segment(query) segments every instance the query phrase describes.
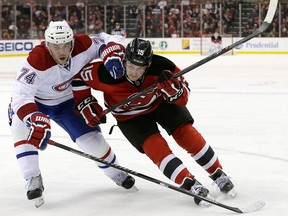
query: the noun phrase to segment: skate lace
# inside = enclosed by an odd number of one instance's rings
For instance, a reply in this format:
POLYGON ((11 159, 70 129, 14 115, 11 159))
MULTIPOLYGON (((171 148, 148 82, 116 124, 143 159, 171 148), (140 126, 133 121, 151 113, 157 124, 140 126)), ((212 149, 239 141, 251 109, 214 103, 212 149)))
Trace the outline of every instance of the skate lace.
POLYGON ((42 186, 41 177, 39 176, 35 177, 33 177, 27 180, 27 182, 26 187, 27 191, 31 191, 37 189, 37 188, 42 189, 42 186))
POLYGON ((200 184, 196 183, 191 187, 191 192, 198 195, 202 192, 204 192, 205 188, 200 184))
POLYGON ((119 173, 114 177, 112 179, 117 185, 122 186, 123 181, 124 182, 128 175, 126 174, 128 173, 122 172, 119 173))
POLYGON ((213 184, 217 184, 220 189, 221 189, 229 182, 230 178, 229 176, 223 175, 219 177, 218 177, 213 184))

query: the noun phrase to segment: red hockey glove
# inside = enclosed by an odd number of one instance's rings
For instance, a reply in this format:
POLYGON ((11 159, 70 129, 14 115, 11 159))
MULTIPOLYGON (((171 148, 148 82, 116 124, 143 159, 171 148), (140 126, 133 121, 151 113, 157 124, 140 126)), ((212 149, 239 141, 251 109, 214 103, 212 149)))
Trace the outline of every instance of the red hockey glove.
POLYGON ((93 127, 100 123, 106 123, 106 115, 103 115, 103 109, 98 103, 96 99, 91 95, 80 102, 76 107, 77 111, 81 114, 85 121, 88 126, 93 127))
POLYGON ((173 78, 173 76, 172 72, 168 70, 163 70, 159 76, 157 83, 157 88, 164 94, 164 98, 170 103, 172 103, 178 99, 182 95, 184 90, 183 87, 182 83, 176 78, 173 78))
POLYGON ((115 79, 119 79, 120 78, 124 75, 125 71, 124 67, 123 66, 122 60, 124 56, 124 51, 125 49, 123 45, 112 42, 112 43, 107 44, 104 48, 101 53, 101 58, 103 61, 106 68, 109 72, 111 76, 115 79))
POLYGON ((35 112, 37 113, 32 114, 26 123, 30 128, 30 132, 27 138, 27 141, 39 149, 44 150, 47 146, 48 141, 51 136, 51 131, 50 120, 49 116, 39 112, 35 112))

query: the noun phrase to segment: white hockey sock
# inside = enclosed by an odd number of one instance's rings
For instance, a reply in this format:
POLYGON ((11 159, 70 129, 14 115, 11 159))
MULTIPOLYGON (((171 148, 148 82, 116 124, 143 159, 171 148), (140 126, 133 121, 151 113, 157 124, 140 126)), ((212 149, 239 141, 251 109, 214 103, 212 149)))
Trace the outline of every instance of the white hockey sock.
POLYGON ((15 144, 15 152, 17 159, 18 164, 20 169, 21 174, 23 177, 26 180, 32 177, 38 176, 40 173, 39 162, 38 149, 34 146, 23 141, 24 142, 19 142, 15 144))
MULTIPOLYGON (((115 164, 119 164, 119 163, 116 156, 109 145, 106 141, 101 133, 94 131, 96 132, 91 132, 87 133, 76 139, 76 143, 80 149, 84 151, 84 152, 92 155, 96 157, 115 164)), ((111 178, 112 178, 122 171, 98 162, 96 162, 99 168, 103 170, 106 175, 111 178)))

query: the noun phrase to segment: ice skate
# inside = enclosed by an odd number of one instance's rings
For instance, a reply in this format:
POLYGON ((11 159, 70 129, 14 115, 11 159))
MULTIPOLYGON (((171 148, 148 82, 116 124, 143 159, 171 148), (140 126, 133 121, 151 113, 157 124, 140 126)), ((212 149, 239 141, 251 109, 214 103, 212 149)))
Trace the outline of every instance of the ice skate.
POLYGON ((112 179, 117 185, 122 187, 126 189, 138 190, 136 186, 134 185, 135 183, 135 179, 131 176, 125 172, 120 171, 122 172, 119 173, 114 177, 112 179))
MULTIPOLYGON (((181 188, 185 189, 189 191, 193 194, 204 197, 208 199, 214 200, 209 194, 209 190, 206 188, 200 183, 195 179, 186 178, 181 186, 181 188)), ((196 205, 203 206, 207 206, 205 207, 211 206, 211 203, 207 202, 203 200, 197 199, 199 198, 194 198, 194 201, 196 205)))
POLYGON ((41 175, 34 177, 32 177, 27 180, 26 190, 27 188, 27 196, 28 200, 33 200, 35 201, 35 205, 37 208, 44 204, 44 198, 42 194, 42 193, 44 190, 43 184, 42 177, 41 175))
POLYGON ((225 174, 220 168, 217 168, 217 169, 210 177, 218 187, 220 190, 220 191, 229 196, 233 198, 236 197, 237 193, 234 187, 234 185, 230 179, 230 177, 225 174))

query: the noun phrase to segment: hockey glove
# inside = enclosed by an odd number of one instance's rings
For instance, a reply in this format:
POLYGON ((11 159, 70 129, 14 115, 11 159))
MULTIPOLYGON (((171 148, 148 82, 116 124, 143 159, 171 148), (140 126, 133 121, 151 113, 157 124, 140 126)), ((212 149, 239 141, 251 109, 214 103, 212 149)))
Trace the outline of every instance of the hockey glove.
POLYGON ((164 98, 170 103, 172 103, 178 99, 179 98, 180 98, 184 91, 182 83, 176 78, 174 78, 172 72, 168 70, 163 70, 159 76, 157 83, 157 88, 164 94, 164 98))
POLYGON ((123 45, 112 42, 113 43, 109 43, 106 45, 101 53, 101 59, 102 59, 107 70, 114 79, 118 79, 122 77, 124 75, 125 71, 122 61, 124 55, 124 51, 125 49, 123 45))
POLYGON ((27 138, 27 141, 39 149, 40 147, 40 150, 44 150, 47 146, 48 141, 51 136, 51 131, 50 120, 49 116, 39 112, 35 112, 37 113, 32 114, 28 120, 26 121, 28 127, 30 127, 30 132, 27 138))
POLYGON ((100 123, 106 123, 106 115, 103 115, 103 109, 98 103, 96 99, 91 95, 92 96, 89 96, 80 102, 76 107, 77 111, 81 114, 85 121, 88 126, 93 127, 100 123))

